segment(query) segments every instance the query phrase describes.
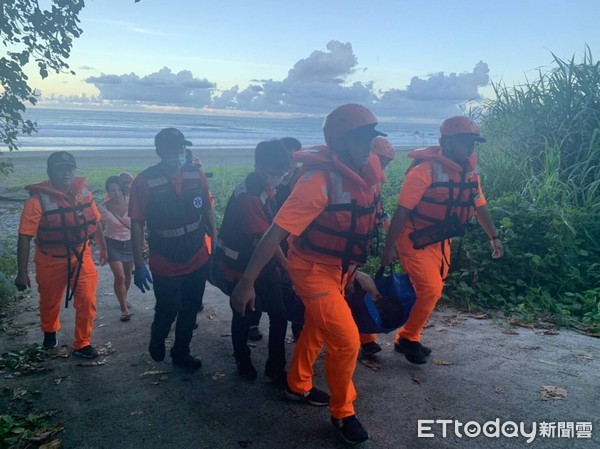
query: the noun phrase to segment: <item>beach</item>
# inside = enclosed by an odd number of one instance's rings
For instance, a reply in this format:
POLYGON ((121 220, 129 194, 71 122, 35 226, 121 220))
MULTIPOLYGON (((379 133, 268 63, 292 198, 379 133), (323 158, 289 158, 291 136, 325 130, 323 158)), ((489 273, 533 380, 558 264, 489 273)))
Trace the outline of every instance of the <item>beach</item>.
MULTIPOLYGON (((114 169, 116 173, 123 171, 139 171, 158 162, 159 159, 153 148, 141 149, 117 150, 106 149, 102 150, 80 150, 70 151, 77 160, 77 173, 81 175, 100 169, 114 169)), ((204 149, 195 151, 192 146, 192 153, 201 160, 203 168, 206 172, 221 167, 252 167, 254 162, 253 148, 241 149, 212 150, 204 149)), ((4 153, 2 159, 10 158, 14 165, 14 170, 7 185, 13 185, 21 178, 38 174, 42 177, 46 177, 46 160, 52 151, 17 151, 9 153, 4 153)), ((0 179, 0 186, 8 182, 0 179)))
MULTIPOLYGON (((165 127, 177 127, 193 144, 190 148, 194 156, 200 159, 205 172, 215 171, 221 168, 252 167, 254 163, 253 150, 260 141, 292 136, 299 139, 304 147, 323 144, 322 118, 270 118, 214 116, 206 114, 163 114, 131 111, 46 109, 34 107, 27 109, 27 118, 36 121, 38 131, 29 135, 19 136, 20 151, 3 152, 0 160, 12 159, 15 172, 7 179, 0 177, 0 192, 24 185, 19 181, 34 182, 46 176, 46 159, 52 152, 63 150, 71 152, 77 160, 77 174, 88 177, 95 170, 102 170, 103 175, 112 172, 129 171, 135 174, 159 161, 154 149, 154 137, 159 130, 165 127)), ((437 127, 433 125, 386 122, 379 125, 398 152, 437 143, 437 127)))

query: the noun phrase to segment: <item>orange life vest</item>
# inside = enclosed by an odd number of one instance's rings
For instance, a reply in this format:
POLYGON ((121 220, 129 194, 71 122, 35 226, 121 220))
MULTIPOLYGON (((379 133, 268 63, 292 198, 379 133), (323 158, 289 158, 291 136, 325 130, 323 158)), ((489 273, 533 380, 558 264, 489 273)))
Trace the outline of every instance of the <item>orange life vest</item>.
POLYGON ((341 265, 345 273, 351 263, 359 265, 366 262, 371 236, 376 223, 376 212, 375 195, 380 178, 378 168, 377 157, 371 154, 369 162, 360 174, 352 170, 340 161, 338 157, 325 146, 316 146, 296 152, 293 157, 304 165, 302 169, 304 173, 316 170, 325 171, 327 182, 328 205, 324 210, 306 229, 302 234, 292 240, 292 244, 306 257, 321 263, 332 265, 341 265))
POLYGON ((42 248, 73 249, 77 248, 93 236, 96 230, 96 216, 92 208, 93 196, 89 190, 83 177, 74 177, 70 195, 54 188, 49 180, 36 184, 25 186, 31 195, 39 195, 42 213, 36 237, 36 245, 42 248))
POLYGON ((432 182, 426 191, 418 205, 411 211, 410 219, 414 229, 418 230, 440 222, 455 214, 461 223, 465 224, 475 213, 475 200, 479 193, 479 176, 476 170, 476 154, 472 153, 469 166, 465 169, 455 162, 445 157, 440 146, 433 146, 407 153, 409 157, 414 159, 406 172, 423 163, 429 163, 431 167, 432 182))

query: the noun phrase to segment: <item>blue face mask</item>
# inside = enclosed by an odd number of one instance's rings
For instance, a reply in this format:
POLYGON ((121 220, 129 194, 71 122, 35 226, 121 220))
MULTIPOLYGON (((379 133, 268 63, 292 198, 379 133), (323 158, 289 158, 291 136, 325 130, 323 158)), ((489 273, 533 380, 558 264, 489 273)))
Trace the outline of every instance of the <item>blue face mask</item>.
POLYGON ((169 165, 173 167, 180 168, 185 164, 187 160, 185 154, 177 154, 175 157, 175 155, 164 159, 164 162, 169 165))

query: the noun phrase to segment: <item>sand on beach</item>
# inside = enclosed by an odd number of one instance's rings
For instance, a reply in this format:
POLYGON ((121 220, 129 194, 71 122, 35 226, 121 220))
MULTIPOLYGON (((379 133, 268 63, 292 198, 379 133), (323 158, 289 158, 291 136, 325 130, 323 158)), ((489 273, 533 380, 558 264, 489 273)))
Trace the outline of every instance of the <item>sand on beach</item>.
MULTIPOLYGON (((69 151, 76 157, 78 174, 85 175, 91 171, 99 169, 114 169, 116 173, 124 170, 138 172, 145 168, 158 162, 159 158, 152 147, 147 149, 125 150, 83 150, 69 151)), ((195 149, 191 147, 194 156, 200 158, 204 172, 210 172, 218 168, 250 167, 254 166, 254 148, 234 148, 209 150, 205 149, 195 149)), ((8 181, 0 176, 0 192, 2 186, 18 184, 18 179, 24 176, 39 175, 44 179, 46 175, 46 160, 53 151, 16 151, 2 154, 3 160, 11 159, 15 168, 8 181)), ((397 155, 402 156, 414 148, 410 147, 396 147, 397 155)), ((63 148, 57 148, 57 152, 63 148)))
MULTIPOLYGON (((89 150, 71 151, 77 160, 78 173, 83 175, 87 172, 98 169, 107 169, 114 168, 115 172, 126 170, 134 170, 138 171, 158 162, 159 160, 153 148, 134 150, 89 150)), ((204 170, 208 171, 221 167, 235 167, 254 166, 254 149, 250 148, 244 149, 196 150, 192 149, 193 154, 201 160, 204 170)), ((52 151, 17 151, 9 153, 4 153, 2 157, 11 159, 15 169, 9 177, 13 180, 12 184, 21 177, 39 174, 46 177, 46 161, 52 151)))

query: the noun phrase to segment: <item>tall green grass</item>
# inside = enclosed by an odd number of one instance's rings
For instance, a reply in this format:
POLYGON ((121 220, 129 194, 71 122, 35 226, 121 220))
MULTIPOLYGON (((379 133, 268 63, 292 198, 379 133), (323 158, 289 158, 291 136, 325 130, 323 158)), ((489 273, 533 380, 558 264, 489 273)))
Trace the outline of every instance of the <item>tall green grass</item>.
POLYGON ((477 235, 475 245, 466 240, 465 251, 457 260, 459 267, 449 282, 448 296, 454 290, 458 301, 473 307, 496 307, 531 318, 543 315, 548 319, 563 324, 570 324, 593 333, 600 332, 600 63, 594 60, 588 47, 581 62, 565 61, 555 57, 555 67, 547 72, 540 71, 536 79, 519 86, 509 87, 494 85, 496 97, 481 113, 482 129, 488 141, 481 149, 480 164, 485 189, 493 212, 502 225, 501 234, 507 248, 507 256, 499 262, 489 262, 489 250, 482 235, 477 235))

